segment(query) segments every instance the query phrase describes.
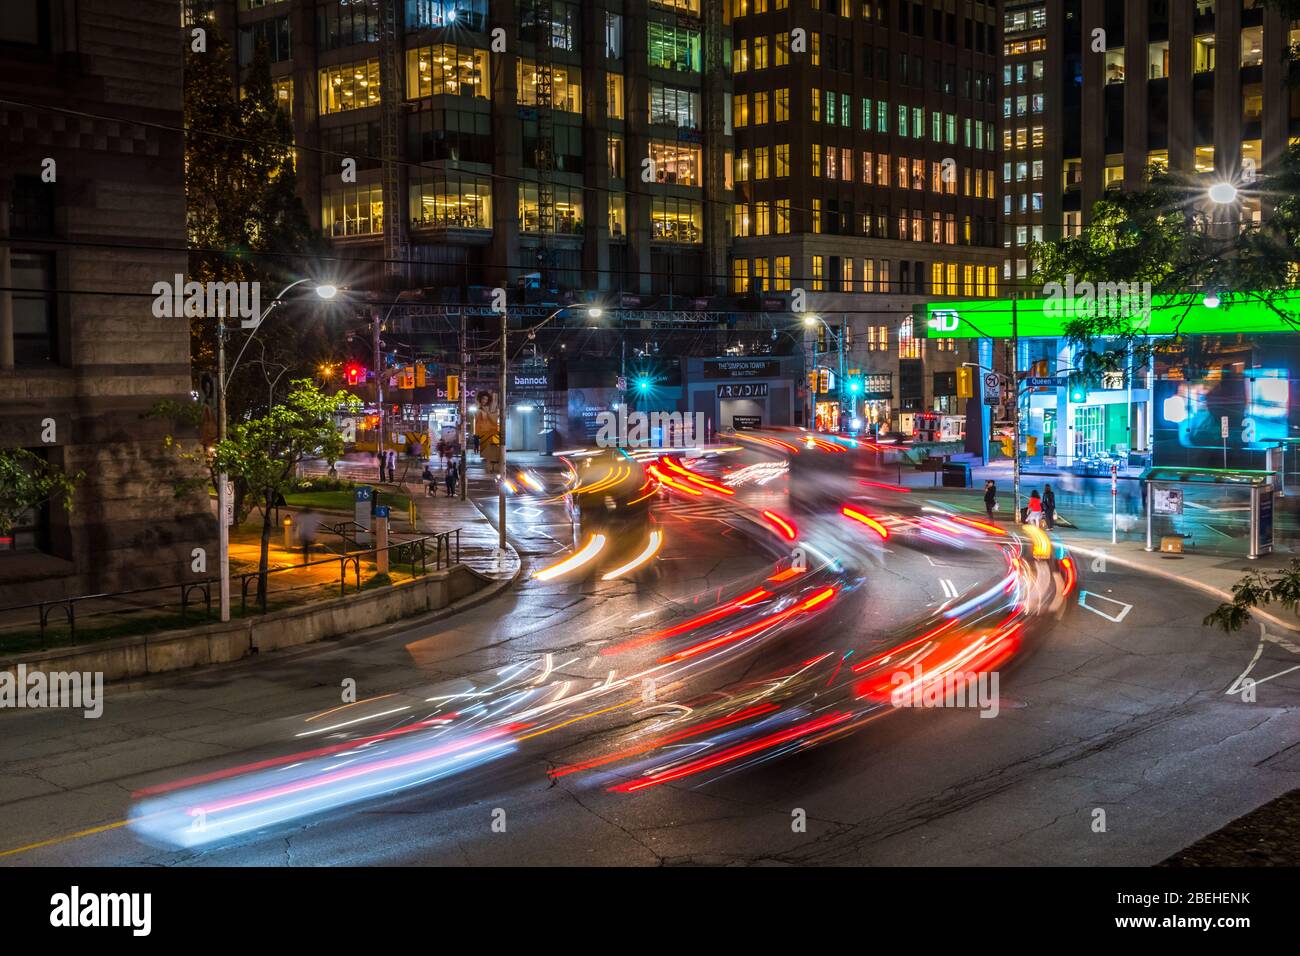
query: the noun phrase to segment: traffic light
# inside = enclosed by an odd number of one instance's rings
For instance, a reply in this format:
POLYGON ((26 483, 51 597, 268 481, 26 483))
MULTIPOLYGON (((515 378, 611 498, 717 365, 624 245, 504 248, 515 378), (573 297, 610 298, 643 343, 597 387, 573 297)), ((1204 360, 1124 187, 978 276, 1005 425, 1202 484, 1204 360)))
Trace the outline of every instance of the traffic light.
POLYGON ((957 397, 960 399, 970 399, 974 397, 974 370, 969 367, 959 367, 956 371, 956 377, 957 397))
POLYGON ((398 387, 401 389, 413 389, 415 385, 416 374, 413 366, 404 366, 399 370, 398 387))
POLYGON ((348 362, 345 369, 346 385, 353 386, 361 384, 364 380, 365 372, 363 367, 358 362, 348 362))
POLYGON ((448 375, 446 379, 446 389, 448 401, 453 402, 459 401, 459 392, 460 384, 458 375, 448 375))
POLYGON ((422 363, 415 365, 415 387, 422 388, 426 386, 427 382, 427 367, 422 363))
POLYGON ((1078 404, 1086 401, 1088 389, 1086 381, 1081 377, 1070 376, 1069 385, 1069 398, 1070 402, 1078 404))
POLYGON ((643 393, 647 392, 651 386, 651 382, 649 378, 645 377, 641 377, 637 379, 637 389, 643 393))

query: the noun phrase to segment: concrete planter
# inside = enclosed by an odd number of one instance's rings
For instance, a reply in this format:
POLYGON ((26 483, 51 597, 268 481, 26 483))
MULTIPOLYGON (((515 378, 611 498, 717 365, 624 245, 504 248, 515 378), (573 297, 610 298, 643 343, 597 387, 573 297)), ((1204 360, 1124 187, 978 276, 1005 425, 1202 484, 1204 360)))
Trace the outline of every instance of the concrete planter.
POLYGON ((148 635, 120 638, 0 658, 0 671, 14 672, 19 664, 26 664, 28 671, 61 672, 102 672, 106 681, 117 681, 152 674, 236 661, 251 655, 304 644, 365 629, 444 608, 492 584, 493 580, 463 565, 455 565, 444 571, 431 572, 417 580, 234 621, 148 635))

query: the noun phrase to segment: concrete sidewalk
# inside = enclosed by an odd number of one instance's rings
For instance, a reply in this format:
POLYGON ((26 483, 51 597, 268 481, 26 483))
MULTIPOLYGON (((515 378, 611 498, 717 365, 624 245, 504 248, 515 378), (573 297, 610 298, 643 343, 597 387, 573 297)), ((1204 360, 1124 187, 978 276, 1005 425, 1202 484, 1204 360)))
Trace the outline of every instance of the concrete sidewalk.
MULTIPOLYGON (((379 491, 381 501, 384 492, 399 492, 410 497, 417 510, 416 524, 412 526, 405 512, 393 512, 391 526, 395 533, 417 535, 460 529, 460 560, 470 568, 495 579, 513 578, 518 572, 521 562, 518 554, 510 544, 503 554, 498 549, 498 532, 487 516, 475 505, 474 498, 496 494, 495 480, 484 473, 481 460, 471 452, 467 473, 468 495, 467 500, 446 496, 442 481, 444 469, 436 457, 430 461, 437 483, 434 495, 428 495, 422 478, 423 462, 414 458, 399 458, 396 482, 377 481, 373 454, 353 456, 335 463, 339 478, 370 485, 379 491)), ((305 463, 304 475, 324 475, 329 466, 324 461, 305 463)))
POLYGON ((433 470, 438 482, 434 488, 435 494, 427 495, 422 480, 410 481, 395 486, 409 495, 417 510, 417 526, 414 533, 435 533, 460 528, 460 561, 486 576, 496 579, 512 579, 520 569, 520 556, 508 541, 504 553, 499 548, 499 535, 496 527, 475 503, 475 499, 495 495, 497 487, 495 480, 484 473, 481 463, 473 461, 471 456, 467 472, 467 498, 463 501, 458 495, 448 497, 441 482, 443 471, 436 461, 433 470))

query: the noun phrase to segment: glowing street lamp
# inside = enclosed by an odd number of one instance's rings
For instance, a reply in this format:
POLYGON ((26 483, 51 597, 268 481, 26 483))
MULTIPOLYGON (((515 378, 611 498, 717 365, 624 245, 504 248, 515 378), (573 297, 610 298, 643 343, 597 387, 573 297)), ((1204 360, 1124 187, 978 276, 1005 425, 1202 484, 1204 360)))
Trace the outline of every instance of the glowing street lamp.
POLYGON ((1208 196, 1211 201, 1219 205, 1226 205, 1234 203, 1238 197, 1238 189, 1234 184, 1225 181, 1214 184, 1208 191, 1208 196))

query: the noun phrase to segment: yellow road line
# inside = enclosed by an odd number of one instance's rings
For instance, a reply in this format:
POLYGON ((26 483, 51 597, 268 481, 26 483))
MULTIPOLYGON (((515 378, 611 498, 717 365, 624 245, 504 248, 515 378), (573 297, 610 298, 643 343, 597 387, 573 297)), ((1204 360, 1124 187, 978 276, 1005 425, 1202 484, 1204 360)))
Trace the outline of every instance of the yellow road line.
POLYGON ((113 823, 107 824, 92 828, 7 850, 0 851, 0 858, 18 854, 55 845, 88 836, 120 828, 127 825, 129 821, 124 820, 113 823))

